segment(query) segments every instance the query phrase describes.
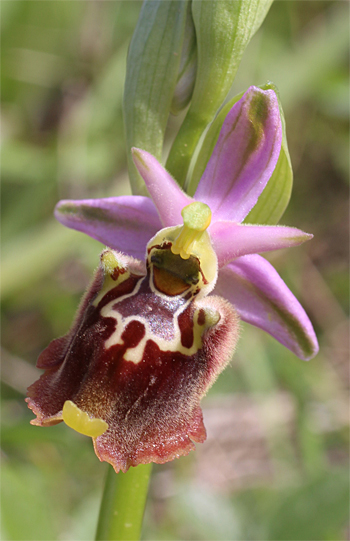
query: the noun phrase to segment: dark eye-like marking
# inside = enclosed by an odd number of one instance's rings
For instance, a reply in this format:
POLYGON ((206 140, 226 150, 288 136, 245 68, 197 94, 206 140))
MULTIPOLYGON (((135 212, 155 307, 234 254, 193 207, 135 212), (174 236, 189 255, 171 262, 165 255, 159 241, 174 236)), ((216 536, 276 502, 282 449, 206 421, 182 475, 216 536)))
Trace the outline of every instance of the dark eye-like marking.
POLYGON ((153 278, 153 282, 156 289, 162 293, 168 296, 173 296, 180 295, 190 288, 190 285, 178 277, 164 269, 154 267, 153 278))
POLYGON ((200 275, 200 264, 198 258, 191 256, 187 260, 182 259, 180 255, 176 255, 168 248, 164 249, 152 249, 150 261, 153 265, 159 269, 162 269, 170 273, 176 277, 184 281, 186 284, 191 285, 198 283, 200 275))
POLYGON ((192 256, 186 260, 182 259, 180 255, 174 255, 168 247, 164 249, 153 249, 151 252, 150 261, 153 266, 153 279, 154 285, 158 291, 170 296, 181 295, 193 285, 198 284, 200 273, 200 267, 198 259, 192 256))

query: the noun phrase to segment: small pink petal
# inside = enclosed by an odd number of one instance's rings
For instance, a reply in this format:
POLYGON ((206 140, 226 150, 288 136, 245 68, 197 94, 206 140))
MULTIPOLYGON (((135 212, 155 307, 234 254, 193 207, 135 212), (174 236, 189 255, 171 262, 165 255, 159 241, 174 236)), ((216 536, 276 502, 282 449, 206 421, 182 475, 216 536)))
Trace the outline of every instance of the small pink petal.
POLYGON ((220 268, 238 257, 249 254, 258 253, 296 246, 312 238, 312 235, 305 233, 298 229, 284 226, 267 226, 238 224, 233 222, 223 221, 219 221, 212 224, 209 229, 220 268))
POLYGON ((183 192, 173 178, 153 156, 147 152, 133 147, 132 152, 134 162, 139 172, 144 180, 151 197, 157 209, 161 221, 164 227, 174 226, 183 223, 181 211, 185 206, 193 202, 193 199, 183 192))

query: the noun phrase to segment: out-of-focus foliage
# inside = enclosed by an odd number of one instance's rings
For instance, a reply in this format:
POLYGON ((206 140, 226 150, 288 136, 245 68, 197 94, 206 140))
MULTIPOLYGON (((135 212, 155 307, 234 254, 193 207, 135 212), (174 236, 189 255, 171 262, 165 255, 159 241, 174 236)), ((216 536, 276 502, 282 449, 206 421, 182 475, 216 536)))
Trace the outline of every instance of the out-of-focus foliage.
MULTIPOLYGON (((167 465, 155 467, 143 535, 144 540, 243 540, 343 540, 348 536, 348 319, 347 213, 348 209, 348 25, 349 5, 345 2, 316 0, 312 2, 287 1, 274 3, 263 25, 245 53, 230 95, 234 96, 252 84, 263 84, 270 79, 277 85, 285 113, 289 148, 294 170, 294 187, 290 205, 280 222, 314 233, 315 239, 303 246, 273 256, 273 263, 306 308, 317 330, 321 347, 318 357, 305 364, 260 331, 244 325, 240 345, 231 366, 222 374, 203 404, 208 439, 195 453, 167 465)), ((90 440, 61 425, 45 429, 28 425, 32 415, 24 404, 25 389, 38 375, 35 365, 37 355, 52 339, 67 332, 102 245, 56 223, 51 215, 57 199, 129 194, 121 108, 127 48, 142 4, 137 1, 2 1, 1 47, 2 61, 2 338, 2 540, 93 540, 106 465, 97 462, 90 440)), ((183 118, 183 114, 169 121, 168 134, 170 141, 183 118)))

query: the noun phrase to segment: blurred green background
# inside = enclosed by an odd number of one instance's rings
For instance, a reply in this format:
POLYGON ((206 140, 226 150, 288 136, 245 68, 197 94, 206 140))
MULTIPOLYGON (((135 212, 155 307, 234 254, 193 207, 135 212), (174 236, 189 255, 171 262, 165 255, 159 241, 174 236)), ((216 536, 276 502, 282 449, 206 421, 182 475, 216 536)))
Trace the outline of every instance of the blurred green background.
MULTIPOLYGON (((243 324, 241 341, 233 361, 202 402, 209 440, 189 456, 154 468, 143 533, 144 540, 343 540, 349 537, 348 448, 349 407, 348 400, 348 171, 349 89, 348 85, 349 5, 346 1, 275 1, 263 26, 246 50, 231 95, 271 79, 278 86, 286 117, 288 138, 295 176, 292 200, 281 222, 314 233, 315 238, 306 245, 268 257, 309 312, 320 340, 320 354, 306 364, 259 330, 243 324)), ((61 425, 45 429, 29 425, 33 415, 24 404, 25 388, 37 378, 36 357, 51 339, 67 332, 81 296, 99 259, 100 244, 55 222, 52 211, 58 199, 96 197, 129 193, 121 109, 127 48, 142 4, 138 1, 1 1, 2 107, 2 429, 2 540, 93 540, 104 477, 108 466, 95 458, 91 441, 61 425)), ((180 124, 182 116, 169 122, 169 137, 180 124)))

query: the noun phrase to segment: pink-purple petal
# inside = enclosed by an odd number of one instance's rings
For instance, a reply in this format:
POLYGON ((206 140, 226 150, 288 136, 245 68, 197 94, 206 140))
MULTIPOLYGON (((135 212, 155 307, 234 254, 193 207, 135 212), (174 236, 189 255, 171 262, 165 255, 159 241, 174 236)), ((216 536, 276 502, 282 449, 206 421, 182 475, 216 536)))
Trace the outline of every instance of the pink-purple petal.
POLYGON ((58 203, 55 210, 55 217, 65 226, 82 232, 112 248, 143 260, 145 255, 146 246, 151 237, 162 227, 156 208, 150 198, 142 196, 122 196, 99 199, 75 200, 63 200, 58 203))
POLYGON ((284 226, 267 226, 238 224, 234 222, 224 221, 213 222, 209 229, 220 268, 238 257, 249 254, 258 253, 296 246, 312 238, 312 235, 305 233, 298 229, 284 226))
POLYGON ((164 227, 174 226, 183 223, 181 211, 185 206, 193 202, 193 199, 183 192, 176 182, 157 160, 157 159, 147 152, 133 147, 132 152, 134 162, 139 172, 144 180, 151 197, 157 209, 161 221, 164 227))
POLYGON ((273 90, 262 90, 256 87, 250 87, 240 100, 234 105, 228 114, 222 126, 218 140, 196 191, 194 198, 208 204, 212 210, 214 219, 231 220, 240 223, 254 206, 272 174, 277 162, 281 147, 282 135, 281 121, 277 97, 273 90))
POLYGON ((247 255, 238 259, 221 269, 215 292, 227 298, 235 307, 243 320, 256 326, 267 332, 302 359, 309 360, 318 352, 318 343, 311 323, 303 308, 288 288, 271 264, 259 255, 247 255))

